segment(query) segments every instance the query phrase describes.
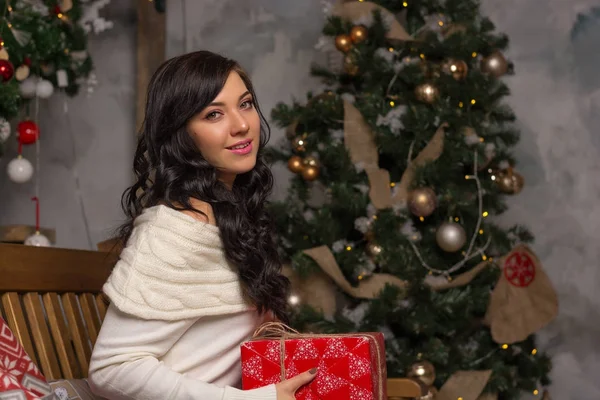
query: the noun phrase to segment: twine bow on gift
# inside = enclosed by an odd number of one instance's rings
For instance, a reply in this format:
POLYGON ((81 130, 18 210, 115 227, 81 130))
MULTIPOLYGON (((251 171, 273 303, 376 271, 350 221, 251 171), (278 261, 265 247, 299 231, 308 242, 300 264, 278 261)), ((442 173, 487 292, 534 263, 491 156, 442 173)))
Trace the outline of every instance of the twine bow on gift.
POLYGON ((377 383, 377 387, 379 396, 376 400, 384 400, 383 396, 384 390, 383 391, 385 360, 381 359, 382 350, 377 339, 373 334, 361 332, 359 333, 333 334, 324 334, 302 333, 280 322, 267 322, 258 327, 252 335, 252 341, 261 340, 279 340, 280 350, 280 377, 282 382, 286 379, 285 356, 285 341, 289 339, 304 339, 327 338, 358 337, 367 337, 374 345, 376 350, 375 354, 376 360, 376 369, 378 378, 377 383))

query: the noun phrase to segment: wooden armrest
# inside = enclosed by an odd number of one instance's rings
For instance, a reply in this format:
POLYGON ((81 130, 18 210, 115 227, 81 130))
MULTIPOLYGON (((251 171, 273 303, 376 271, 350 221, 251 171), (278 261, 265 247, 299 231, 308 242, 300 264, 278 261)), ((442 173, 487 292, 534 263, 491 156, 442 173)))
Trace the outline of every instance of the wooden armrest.
POLYGON ((387 393, 390 400, 394 398, 418 398, 427 395, 429 391, 429 387, 417 379, 411 378, 388 378, 387 383, 387 393))

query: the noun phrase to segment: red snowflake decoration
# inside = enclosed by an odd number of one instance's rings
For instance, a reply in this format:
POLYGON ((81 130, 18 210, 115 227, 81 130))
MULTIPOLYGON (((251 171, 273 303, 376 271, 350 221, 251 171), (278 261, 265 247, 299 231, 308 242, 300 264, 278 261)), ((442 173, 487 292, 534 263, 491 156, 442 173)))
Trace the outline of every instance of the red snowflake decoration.
POLYGON ((536 267, 534 262, 530 256, 526 252, 516 251, 511 254, 506 260, 504 266, 504 274, 508 282, 514 286, 519 287, 527 287, 534 281, 536 272, 536 267))

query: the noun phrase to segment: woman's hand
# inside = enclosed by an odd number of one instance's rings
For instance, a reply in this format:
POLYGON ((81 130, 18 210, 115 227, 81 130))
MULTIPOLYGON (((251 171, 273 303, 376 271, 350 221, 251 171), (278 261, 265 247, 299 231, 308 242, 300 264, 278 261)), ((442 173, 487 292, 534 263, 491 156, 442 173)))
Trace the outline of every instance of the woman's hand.
POLYGON ((295 400, 295 394, 298 389, 304 385, 312 381, 316 375, 318 369, 314 368, 294 377, 279 383, 276 386, 277 400, 295 400))

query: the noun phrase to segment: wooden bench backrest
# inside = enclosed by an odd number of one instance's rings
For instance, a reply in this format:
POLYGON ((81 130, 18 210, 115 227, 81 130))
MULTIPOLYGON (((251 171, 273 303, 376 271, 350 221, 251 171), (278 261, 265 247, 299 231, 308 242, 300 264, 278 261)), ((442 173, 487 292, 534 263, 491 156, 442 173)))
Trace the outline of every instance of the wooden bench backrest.
POLYGON ((49 380, 64 378, 83 378, 87 376, 91 351, 96 340, 108 304, 101 292, 102 286, 108 277, 115 261, 115 256, 105 252, 99 252, 52 248, 44 248, 0 243, 0 313, 29 355, 49 380))

